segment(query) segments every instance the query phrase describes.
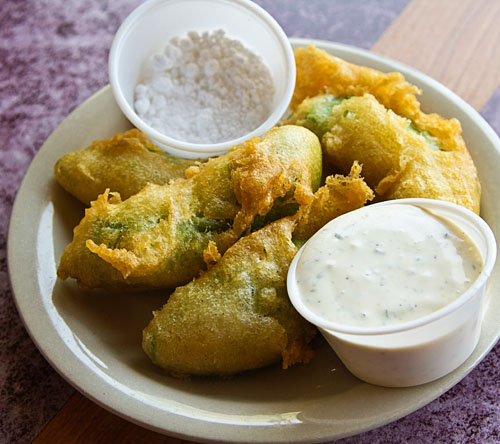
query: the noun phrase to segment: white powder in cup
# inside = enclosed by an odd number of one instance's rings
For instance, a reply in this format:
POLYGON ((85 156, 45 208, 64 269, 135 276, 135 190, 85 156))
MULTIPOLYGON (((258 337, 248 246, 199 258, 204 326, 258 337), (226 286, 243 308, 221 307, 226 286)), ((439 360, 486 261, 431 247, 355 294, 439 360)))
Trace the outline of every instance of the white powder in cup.
POLYGON ((135 108, 140 117, 158 131, 175 139, 195 143, 218 143, 239 137, 255 129, 266 120, 270 113, 272 100, 275 90, 269 70, 260 57, 245 47, 240 41, 228 38, 223 30, 199 33, 192 31, 182 38, 175 37, 170 40, 162 53, 151 56, 149 68, 142 83, 137 85, 135 91, 135 108))

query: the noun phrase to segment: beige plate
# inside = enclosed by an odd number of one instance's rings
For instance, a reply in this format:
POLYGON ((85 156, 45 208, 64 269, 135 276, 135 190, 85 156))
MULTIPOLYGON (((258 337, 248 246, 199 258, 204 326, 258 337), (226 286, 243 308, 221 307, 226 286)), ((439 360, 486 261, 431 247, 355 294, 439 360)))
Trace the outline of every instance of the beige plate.
MULTIPOLYGON (((149 362, 140 347, 141 330, 150 320, 152 310, 160 307, 166 299, 162 296, 141 297, 137 295, 111 296, 100 292, 82 293, 73 282, 56 280, 56 267, 64 246, 71 240, 73 228, 83 215, 83 207, 57 186, 52 173, 54 162, 66 152, 84 147, 96 139, 107 138, 130 127, 115 103, 110 88, 106 87, 75 110, 51 135, 34 159, 18 192, 12 215, 8 243, 9 271, 18 309, 32 338, 46 358, 67 380, 88 397, 124 418, 157 431, 198 441, 295 443, 325 441, 351 435, 374 428, 406 415, 433 400, 462 379, 487 353, 500 337, 500 263, 494 270, 489 291, 490 301, 479 345, 471 357, 455 372, 433 383, 406 389, 386 389, 363 383, 351 376, 322 341, 318 341, 316 358, 308 365, 294 367, 286 371, 273 367, 241 375, 229 380, 207 379, 179 380, 167 376, 149 362)), ((366 51, 343 45, 315 41, 316 45, 350 61, 386 71, 399 70, 411 81, 423 88, 422 108, 461 120, 466 141, 479 170, 483 188, 483 216, 498 236, 500 228, 499 206, 500 198, 500 142, 496 134, 473 109, 440 84, 409 68, 366 51)), ((309 41, 293 40, 294 45, 307 45, 309 41)))

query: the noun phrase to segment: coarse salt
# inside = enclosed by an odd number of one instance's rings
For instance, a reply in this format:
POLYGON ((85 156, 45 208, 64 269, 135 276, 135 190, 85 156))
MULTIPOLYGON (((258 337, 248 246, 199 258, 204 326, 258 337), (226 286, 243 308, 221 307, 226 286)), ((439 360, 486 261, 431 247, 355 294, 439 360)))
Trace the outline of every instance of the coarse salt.
POLYGON ((245 47, 240 41, 228 38, 223 30, 199 33, 190 31, 185 38, 175 37, 170 40, 161 54, 151 56, 149 69, 141 83, 135 87, 135 108, 140 117, 158 131, 175 139, 193 143, 217 143, 237 138, 255 129, 266 120, 270 113, 272 100, 275 90, 269 70, 260 57, 245 47))

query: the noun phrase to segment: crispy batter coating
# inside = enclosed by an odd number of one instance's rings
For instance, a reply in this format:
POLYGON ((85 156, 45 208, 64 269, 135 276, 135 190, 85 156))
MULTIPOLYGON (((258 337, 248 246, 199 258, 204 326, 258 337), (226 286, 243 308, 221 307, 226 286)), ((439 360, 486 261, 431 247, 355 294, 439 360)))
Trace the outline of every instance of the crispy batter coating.
POLYGON ((368 94, 361 97, 353 97, 342 101, 339 105, 332 108, 329 124, 330 130, 322 137, 323 145, 327 159, 343 172, 347 172, 355 160, 363 164, 363 174, 368 185, 374 189, 378 200, 418 197, 432 198, 452 202, 466 207, 479 214, 481 191, 477 171, 465 145, 458 145, 449 150, 444 142, 437 147, 429 143, 424 136, 411 126, 412 122, 387 109, 372 96, 368 94))
POLYGON ((119 193, 124 200, 138 192, 148 183, 165 184, 174 178, 184 177, 185 170, 196 163, 194 161, 182 159, 166 153, 153 144, 143 133, 136 129, 132 129, 123 133, 118 134, 110 139, 96 141, 86 148, 68 153, 58 160, 54 167, 55 176, 59 184, 67 191, 87 206, 107 189, 119 193))
POLYGON ((355 160, 361 162, 366 181, 375 190, 378 200, 412 197, 424 197, 444 200, 460 204, 479 214, 481 189, 476 168, 461 135, 461 126, 457 119, 446 119, 436 114, 427 114, 422 111, 416 95, 422 93, 419 89, 407 82, 400 73, 383 73, 374 69, 349 63, 314 47, 295 49, 297 68, 297 81, 291 107, 294 113, 286 123, 304 125, 320 137, 325 154, 325 158, 345 174, 355 160))
POLYGON ((292 115, 287 119, 286 123, 306 127, 315 133, 321 141, 323 136, 329 129, 330 118, 333 108, 341 103, 346 98, 330 94, 318 94, 318 95, 304 99, 295 109, 292 115))
POLYGON ((361 175, 361 166, 355 161, 347 177, 341 175, 329 176, 326 179, 326 183, 314 194, 314 199, 310 204, 301 206, 297 214, 297 219, 298 223, 294 231, 294 239, 308 239, 323 226, 330 221, 342 214, 359 208, 374 198, 374 194, 371 188, 366 184, 361 175))
MULTIPOLYGON (((349 63, 311 45, 306 48, 298 48, 294 51, 297 68, 297 79, 291 106, 292 113, 296 111, 298 106, 306 99, 325 93, 333 95, 338 99, 354 96, 361 96, 368 93, 375 97, 380 104, 411 121, 415 129, 422 133, 427 133, 432 137, 439 139, 440 146, 443 151, 454 151, 467 153, 466 145, 461 134, 462 129, 459 121, 454 118, 448 120, 435 113, 427 114, 422 111, 417 96, 422 93, 418 88, 405 80, 403 75, 397 72, 385 73, 371 68, 349 63)), ((311 125, 304 125, 321 137, 318 131, 313 130, 313 126, 320 129, 316 122, 311 125)), ((300 124, 292 120, 288 123, 300 124)), ((316 103, 318 110, 320 104, 316 103)))
POLYGON ((264 138, 255 138, 234 148, 226 154, 202 164, 188 179, 176 179, 166 185, 149 184, 142 190, 123 202, 118 194, 105 191, 86 211, 85 216, 75 229, 73 242, 64 249, 57 275, 62 279, 73 277, 85 288, 133 289, 138 290, 171 287, 187 283, 205 268, 204 251, 212 240, 222 253, 249 229, 256 215, 265 216, 272 208, 275 201, 281 200, 281 205, 302 203, 310 199, 321 178, 321 148, 317 137, 307 129, 296 126, 285 126, 268 131, 264 138))
POLYGON ((306 362, 313 356, 307 345, 315 333, 314 329, 295 312, 288 299, 285 283, 288 267, 297 249, 291 240, 294 221, 289 217, 270 224, 262 229, 243 238, 229 248, 220 261, 202 276, 185 286, 177 288, 165 306, 154 314, 154 318, 143 332, 143 348, 152 361, 175 375, 229 375, 246 370, 265 366, 283 359, 283 368, 296 362, 306 362))
POLYGON ((420 104, 415 95, 422 93, 419 89, 405 80, 400 72, 384 73, 368 67, 352 64, 310 45, 306 48, 298 48, 294 50, 297 70, 297 80, 290 108, 293 113, 298 105, 306 98, 326 93, 341 97, 358 96, 368 93, 372 94, 381 103, 387 108, 391 109, 398 114, 413 120, 420 115, 420 104))
POLYGON ((257 368, 281 361, 284 369, 295 363, 308 362, 314 354, 308 344, 316 331, 295 310, 289 300, 286 290, 286 278, 289 266, 298 249, 295 243, 299 244, 332 218, 345 212, 363 206, 374 194, 360 178, 360 165, 354 165, 350 177, 337 176, 329 178, 326 185, 318 190, 310 202, 301 206, 297 215, 278 220, 253 233, 242 238, 226 251, 218 263, 187 285, 176 289, 162 309, 154 312, 154 318, 143 332, 143 348, 152 361, 174 375, 229 375, 246 370, 257 368))
MULTIPOLYGON (((232 190, 242 208, 236 215, 231 229, 223 233, 217 244, 219 249, 224 251, 238 239, 252 224, 256 216, 265 216, 275 209, 271 216, 273 220, 288 214, 287 206, 292 202, 298 204, 304 204, 312 200, 313 193, 320 185, 322 173, 322 153, 319 139, 311 132, 302 127, 289 125, 271 129, 263 139, 257 139, 259 148, 247 151, 237 156, 238 167, 231 173, 232 187, 225 187, 232 190)), ((207 175, 204 181, 198 181, 199 188, 207 190, 213 189, 212 177, 207 175)), ((207 196, 213 202, 211 190, 207 196)), ((253 141, 248 142, 253 146, 257 142, 253 141)), ((297 205, 291 205, 292 210, 297 205)), ((208 205, 204 206, 206 212, 208 205)))

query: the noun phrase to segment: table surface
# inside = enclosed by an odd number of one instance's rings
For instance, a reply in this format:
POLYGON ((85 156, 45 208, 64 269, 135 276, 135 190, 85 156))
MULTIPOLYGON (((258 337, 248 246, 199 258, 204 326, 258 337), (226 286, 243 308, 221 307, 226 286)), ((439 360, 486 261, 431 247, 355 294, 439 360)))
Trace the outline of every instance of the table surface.
MULTIPOLYGON (((24 328, 15 308, 7 273, 6 245, 9 219, 16 192, 30 162, 47 137, 74 108, 107 83, 107 56, 113 35, 121 22, 141 1, 71 0, 2 0, 0 6, 0 211, 0 443, 70 444, 75 443, 189 443, 143 429, 108 412, 79 394, 53 370, 37 350, 24 328)), ((290 37, 312 38, 345 43, 372 50, 405 63, 437 79, 472 105, 499 134, 500 126, 500 0, 259 0, 255 1, 272 14, 290 37)), ((372 431, 338 441, 343 444, 380 443, 498 443, 500 439, 500 347, 498 343, 477 368, 458 384, 440 397, 411 415, 372 431)))

